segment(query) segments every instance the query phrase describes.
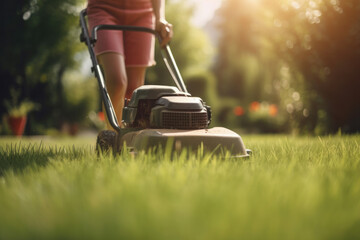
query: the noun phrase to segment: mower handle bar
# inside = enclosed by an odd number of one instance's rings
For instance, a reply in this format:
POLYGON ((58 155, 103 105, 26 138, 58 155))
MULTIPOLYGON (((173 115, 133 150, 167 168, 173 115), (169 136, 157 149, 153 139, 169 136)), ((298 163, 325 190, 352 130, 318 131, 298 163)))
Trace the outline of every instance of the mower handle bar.
MULTIPOLYGON (((176 63, 169 45, 167 44, 166 44, 163 51, 161 51, 162 56, 165 63, 175 83, 179 89, 180 90, 186 93, 188 93, 188 92, 176 63), (170 62, 168 61, 170 58, 170 62), (165 51, 165 56, 164 54, 165 51)), ((160 44, 162 42, 162 38, 158 32, 154 30, 149 28, 136 26, 114 25, 98 25, 93 28, 92 33, 91 43, 94 44, 97 42, 97 32, 100 30, 109 30, 128 31, 145 32, 153 34, 158 38, 160 44)))
MULTIPOLYGON (((110 25, 99 25, 95 26, 92 30, 92 34, 93 35, 89 36, 86 20, 85 22, 85 17, 87 14, 86 8, 81 11, 80 18, 81 32, 80 39, 83 43, 84 41, 88 47, 89 53, 93 64, 92 71, 94 71, 95 75, 98 80, 101 89, 101 93, 107 116, 108 120, 111 125, 116 131, 120 133, 121 129, 119 126, 114 109, 106 88, 105 83, 101 69, 97 61, 93 48, 97 40, 97 32, 100 30, 111 30, 130 31, 145 32, 153 34, 157 37, 160 43, 162 42, 162 38, 158 32, 152 29, 144 27, 134 26, 110 25)), ((164 48, 161 49, 161 54, 164 62, 166 66, 178 89, 183 92, 188 93, 185 85, 181 75, 174 58, 169 45, 167 43, 164 48)))

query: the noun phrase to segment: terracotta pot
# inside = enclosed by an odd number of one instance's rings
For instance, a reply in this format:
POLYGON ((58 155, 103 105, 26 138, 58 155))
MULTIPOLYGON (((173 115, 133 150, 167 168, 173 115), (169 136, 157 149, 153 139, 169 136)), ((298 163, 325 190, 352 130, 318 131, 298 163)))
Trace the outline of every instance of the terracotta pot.
POLYGON ((8 123, 14 135, 18 136, 22 136, 23 135, 27 120, 27 118, 26 116, 18 117, 11 117, 11 115, 8 119, 8 123))

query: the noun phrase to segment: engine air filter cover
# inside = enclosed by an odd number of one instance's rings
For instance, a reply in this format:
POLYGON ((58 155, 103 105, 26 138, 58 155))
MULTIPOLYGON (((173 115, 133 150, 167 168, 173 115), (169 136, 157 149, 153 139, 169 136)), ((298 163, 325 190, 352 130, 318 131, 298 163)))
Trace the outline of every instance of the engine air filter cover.
POLYGON ((184 129, 199 129, 206 128, 209 123, 207 111, 201 99, 197 97, 175 96, 165 96, 158 99, 155 104, 156 106, 152 109, 150 119, 150 124, 152 128, 184 129))
POLYGON ((156 101, 156 105, 164 106, 166 109, 171 110, 182 110, 189 111, 202 110, 204 107, 202 100, 198 97, 175 96, 165 96, 160 98, 156 101))

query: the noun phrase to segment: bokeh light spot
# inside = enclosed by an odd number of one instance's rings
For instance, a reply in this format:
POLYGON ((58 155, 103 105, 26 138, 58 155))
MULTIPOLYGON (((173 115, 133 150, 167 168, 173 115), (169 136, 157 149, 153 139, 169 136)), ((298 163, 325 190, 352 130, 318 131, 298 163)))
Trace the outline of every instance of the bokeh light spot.
POLYGON ((272 116, 276 116, 278 112, 278 109, 276 105, 275 104, 271 104, 269 107, 269 115, 272 116))
POLYGON ((251 103, 250 106, 250 111, 253 111, 254 112, 259 110, 260 108, 260 103, 256 101, 255 101, 251 103))

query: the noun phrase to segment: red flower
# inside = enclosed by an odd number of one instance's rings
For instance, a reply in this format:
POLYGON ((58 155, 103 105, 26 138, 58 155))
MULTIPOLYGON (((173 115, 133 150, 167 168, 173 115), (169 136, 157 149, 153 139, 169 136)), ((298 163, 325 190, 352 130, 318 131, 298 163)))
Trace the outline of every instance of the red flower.
POLYGON ((104 112, 98 112, 98 116, 101 121, 105 121, 105 117, 104 112))
POLYGON ((236 116, 241 116, 245 113, 244 109, 240 106, 236 106, 234 109, 234 111, 233 111, 236 116))
POLYGON ((259 110, 260 108, 260 103, 256 101, 255 101, 251 103, 250 106, 250 111, 254 111, 254 112, 259 110))

